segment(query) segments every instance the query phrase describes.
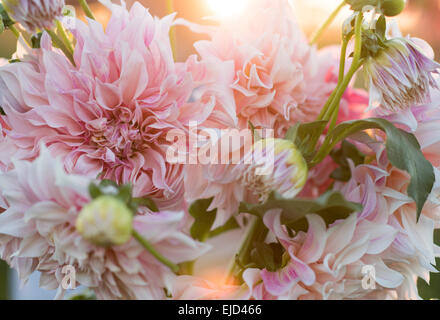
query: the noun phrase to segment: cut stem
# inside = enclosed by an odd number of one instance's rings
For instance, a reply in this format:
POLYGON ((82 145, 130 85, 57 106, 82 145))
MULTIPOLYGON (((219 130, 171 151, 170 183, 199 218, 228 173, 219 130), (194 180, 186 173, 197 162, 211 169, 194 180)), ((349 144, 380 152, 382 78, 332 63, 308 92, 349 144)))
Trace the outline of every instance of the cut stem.
POLYGON ((70 40, 62 24, 58 19, 56 22, 57 31, 67 49, 73 56, 74 49, 70 40))
POLYGON ((321 29, 318 29, 312 37, 310 44, 315 44, 320 37, 328 27, 333 21, 339 13, 342 8, 346 5, 345 0, 332 12, 332 13, 320 28, 321 29))
POLYGON ((87 1, 85 0, 79 0, 80 5, 84 12, 87 17, 91 19, 96 20, 93 14, 93 13, 88 5, 87 1))
POLYGON ((161 255, 150 243, 135 230, 133 230, 132 233, 134 238, 148 251, 159 261, 170 269, 175 273, 179 272, 179 267, 175 264, 170 261, 166 258, 161 255))

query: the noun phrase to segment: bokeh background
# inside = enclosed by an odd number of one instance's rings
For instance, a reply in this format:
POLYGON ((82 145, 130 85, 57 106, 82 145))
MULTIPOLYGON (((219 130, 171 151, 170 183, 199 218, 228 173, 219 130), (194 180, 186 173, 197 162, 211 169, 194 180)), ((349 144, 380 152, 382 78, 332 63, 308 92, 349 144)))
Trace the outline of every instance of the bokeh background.
MULTIPOLYGON (((408 0, 407 9, 398 17, 398 22, 403 33, 416 37, 423 38, 433 46, 438 62, 440 55, 440 36, 438 32, 440 28, 440 0, 408 0)), ((38 289, 38 275, 34 275, 26 285, 20 287, 15 272, 8 269, 4 263, 0 261, 0 299, 51 299, 55 293, 38 289)), ((307 35, 311 35, 337 6, 341 0, 290 0, 297 14, 297 20, 307 35)), ((215 13, 209 4, 209 0, 174 0, 175 10, 179 16, 195 22, 204 23, 203 17, 211 16, 215 13)), ((190 33, 187 29, 179 27, 175 29, 177 41, 177 51, 176 60, 183 61, 194 52, 192 44, 202 37, 190 33)), ((349 13, 348 9, 341 13, 320 40, 318 46, 339 43, 340 38, 340 26, 343 20, 349 13)), ((440 298, 440 276, 436 275, 431 278, 431 286, 420 280, 419 285, 422 297, 426 299, 433 298, 440 298)), ((15 49, 16 42, 14 35, 7 31, 0 35, 0 56, 10 58, 15 49)), ((139 0, 144 6, 148 7, 153 15, 162 16, 167 14, 166 0, 139 0)), ((104 24, 109 19, 109 11, 97 2, 88 0, 98 20, 104 24)), ((77 6, 77 0, 66 0, 67 4, 77 6)), ((77 14, 79 18, 84 19, 82 11, 78 7, 77 14)), ((133 4, 135 0, 125 0, 128 6, 133 4)), ((440 232, 435 236, 440 242, 440 232)), ((234 0, 237 5, 241 0, 234 0)))
MULTIPOLYGON (((398 21, 404 34, 408 34, 425 39, 433 46, 438 57, 440 57, 440 36, 437 34, 440 29, 440 0, 407 0, 408 4, 406 9, 402 15, 400 15, 398 21)), ((291 0, 297 14, 297 18, 307 35, 311 35, 318 26, 340 2, 340 0, 291 0)), ((174 0, 175 8, 179 16, 193 21, 203 23, 202 17, 213 15, 212 7, 208 4, 210 0, 174 0)), ((192 43, 197 40, 197 36, 192 34, 184 28, 177 28, 176 32, 179 46, 178 60, 184 60, 187 56, 193 52, 192 43)), ((334 23, 321 39, 319 45, 324 45, 338 42, 340 37, 340 25, 346 14, 341 13, 334 23)), ((14 50, 15 44, 14 36, 9 32, 5 32, 0 37, 0 56, 9 57, 14 50)), ((138 0, 148 8, 153 15, 162 16, 167 13, 166 4, 166 0, 138 0)), ((109 18, 109 12, 95 0, 89 1, 97 19, 104 23, 109 18)), ((67 0, 67 4, 76 5, 77 0, 67 0)), ((135 0, 125 0, 129 7, 135 0)), ((83 17, 82 12, 79 8, 77 11, 78 16, 83 17)), ((244 0, 235 0, 236 3, 244 0)), ((219 1, 229 1, 227 0, 216 0, 219 1)))

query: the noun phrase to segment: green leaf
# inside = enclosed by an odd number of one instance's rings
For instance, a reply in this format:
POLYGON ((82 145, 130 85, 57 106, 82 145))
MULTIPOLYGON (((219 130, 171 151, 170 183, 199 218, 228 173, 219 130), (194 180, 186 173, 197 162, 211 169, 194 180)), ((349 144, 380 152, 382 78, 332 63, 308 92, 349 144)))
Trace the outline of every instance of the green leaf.
POLYGON ((123 202, 127 204, 128 204, 131 202, 132 198, 132 188, 130 184, 125 184, 121 186, 120 185, 118 192, 119 193, 115 196, 123 202))
POLYGON ((209 199, 201 199, 193 202, 189 208, 189 213, 195 220, 192 226, 191 225, 190 233, 193 238, 200 241, 205 241, 207 238, 216 217, 217 209, 207 211, 212 201, 212 198, 209 199))
POLYGON ((4 32, 5 28, 2 18, 0 16, 0 34, 4 32))
MULTIPOLYGON (((417 283, 419 294, 422 298, 426 300, 431 299, 440 299, 440 273, 430 273, 430 281, 428 285, 423 279, 419 278, 417 283)), ((438 245, 440 245, 440 230, 434 230, 434 242, 438 245)), ((436 269, 440 271, 440 258, 436 258, 436 269)))
POLYGON ((320 150, 313 163, 319 163, 334 147, 339 142, 353 134, 368 129, 381 129, 387 134, 386 147, 388 158, 392 165, 397 168, 408 172, 411 177, 410 183, 407 191, 409 196, 416 202, 417 210, 417 216, 419 217, 425 203, 432 189, 435 179, 433 166, 423 155, 416 137, 412 134, 395 127, 392 123, 384 119, 375 118, 360 120, 345 122, 337 126, 333 131, 329 133, 323 144, 324 147, 320 150))
POLYGON ((125 203, 130 210, 136 215, 139 206, 143 206, 148 208, 154 212, 159 212, 158 208, 154 201, 146 197, 132 198, 132 188, 131 184, 127 184, 119 185, 114 181, 105 179, 99 182, 99 184, 91 183, 89 186, 89 193, 92 199, 95 199, 103 195, 107 195, 112 196, 116 198, 125 203))
POLYGON ((325 220, 328 225, 337 220, 346 218, 350 213, 362 211, 362 206, 357 203, 347 201, 341 193, 334 191, 330 191, 315 199, 299 199, 301 198, 286 199, 282 197, 274 192, 270 195, 266 202, 262 204, 250 204, 243 202, 240 205, 239 211, 249 213, 258 216, 262 218, 268 210, 275 209, 282 209, 281 222, 295 230, 307 230, 307 223, 305 217, 307 214, 314 213, 319 215, 325 220))
POLYGON ((102 181, 101 179, 99 186, 101 187, 105 187, 103 188, 111 186, 112 187, 118 188, 119 186, 115 181, 107 179, 103 179, 102 181))
POLYGON ((314 155, 314 150, 310 148, 313 144, 312 142, 315 137, 320 135, 324 130, 327 124, 327 121, 324 120, 320 121, 316 121, 302 124, 298 123, 293 126, 289 128, 284 138, 293 142, 300 151, 307 162, 312 159, 314 155))
POLYGON ((89 193, 92 199, 94 199, 102 195, 101 189, 94 183, 90 183, 89 187, 88 188, 89 193))
POLYGON ((254 264, 256 268, 262 269, 266 269, 271 272, 274 272, 280 269, 282 265, 282 257, 284 250, 282 246, 278 243, 271 243, 269 244, 262 242, 256 244, 254 249, 251 251, 250 262, 254 264))

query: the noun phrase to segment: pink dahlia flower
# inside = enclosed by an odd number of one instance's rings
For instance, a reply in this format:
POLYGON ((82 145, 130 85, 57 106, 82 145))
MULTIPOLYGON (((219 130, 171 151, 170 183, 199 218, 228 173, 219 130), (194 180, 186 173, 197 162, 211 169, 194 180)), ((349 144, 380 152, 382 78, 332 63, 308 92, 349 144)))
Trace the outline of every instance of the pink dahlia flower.
POLYGON ((254 297, 260 299, 418 299, 417 278, 420 277, 429 282, 429 272, 439 272, 433 267, 436 257, 440 257, 440 248, 433 242, 433 231, 439 226, 440 220, 439 184, 440 178, 439 133, 438 90, 432 90, 434 104, 414 107, 400 114, 390 115, 388 119, 414 133, 420 142, 423 153, 434 164, 436 179, 435 184, 418 220, 414 201, 407 194, 409 179, 408 174, 391 166, 387 158, 383 143, 377 143, 381 136, 372 136, 367 145, 371 148, 369 155, 374 161, 369 164, 352 167, 352 178, 346 183, 336 182, 334 189, 340 190, 346 199, 363 204, 363 210, 327 226, 319 216, 307 215, 309 228, 307 232, 299 232, 291 237, 280 221, 280 211, 276 210, 266 213, 264 221, 266 225, 275 235, 289 254, 290 261, 280 270, 276 272, 254 269, 246 270, 243 276, 254 297), (367 272, 372 266, 374 271, 375 286, 364 289, 363 284, 367 272))
MULTIPOLYGON (((40 286, 46 289, 58 289, 58 297, 61 297, 67 288, 63 288, 64 266, 71 266, 75 269, 76 285, 82 285, 93 289, 99 299, 165 299, 165 288, 169 288, 175 275, 147 251, 133 238, 124 245, 109 247, 98 247, 87 241, 77 232, 75 225, 79 212, 90 200, 87 187, 93 180, 84 176, 68 174, 64 171, 62 163, 53 157, 47 149, 43 148, 39 157, 32 162, 24 161, 14 161, 15 168, 0 175, 0 188, 6 201, 5 212, 0 214, 0 257, 8 262, 11 267, 17 270, 20 278, 25 281, 31 273, 37 271, 41 273, 40 286)), ((205 253, 208 247, 193 240, 178 229, 184 212, 173 212, 163 211, 158 213, 145 213, 134 217, 133 228, 144 237, 164 256, 175 264, 192 260, 205 253)))
MULTIPOLYGON (((211 163, 205 164, 186 165, 185 169, 185 199, 190 203, 201 198, 213 198, 209 210, 218 209, 214 227, 226 222, 231 216, 235 214, 241 201, 254 201, 258 200, 253 194, 252 186, 248 185, 244 178, 246 166, 231 163, 215 164, 211 163)), ((333 181, 329 176, 336 166, 329 156, 325 161, 312 169, 309 174, 308 180, 301 195, 309 197, 316 197, 324 191, 333 181)), ((364 91, 348 88, 341 102, 341 115, 338 121, 344 121, 358 119, 369 116, 364 111, 368 103, 368 96, 364 91)), ((337 83, 337 61, 339 60, 335 54, 335 50, 329 50, 325 55, 332 58, 326 62, 330 65, 326 78, 331 83, 337 83)), ((211 125, 217 128, 219 123, 218 119, 225 115, 223 111, 214 109, 203 124, 200 128, 211 125), (215 120, 213 114, 220 115, 215 120)), ((246 146, 245 131, 240 131, 242 138, 235 134, 235 139, 240 139, 241 158, 247 153, 243 150, 249 150, 249 144, 246 146)), ((227 130, 219 138, 221 145, 227 144, 226 140, 230 138, 227 130)), ((281 181, 273 180, 272 186, 277 185, 281 181)), ((240 163, 244 164, 244 159, 240 159, 240 163)), ((279 162, 277 170, 282 167, 279 162)), ((203 69, 202 75, 207 69, 203 69)), ((270 191, 265 185, 266 191, 270 191)), ((232 149, 230 157, 232 160, 232 149)), ((279 134, 275 132, 275 137, 279 134)), ((287 191, 293 191, 293 188, 287 191)))
POLYGON ((71 65, 66 57, 51 47, 49 35, 44 34, 41 41, 41 50, 36 51, 38 58, 26 58, 21 62, 8 65, 0 68, 0 97, 6 115, 4 119, 11 129, 5 133, 18 149, 16 157, 23 159, 34 159, 38 154, 39 145, 42 141, 55 156, 62 156, 67 171, 113 180, 119 183, 133 182, 135 196, 148 196, 154 198, 161 208, 174 208, 181 204, 183 189, 182 165, 172 165, 165 160, 165 153, 170 142, 166 140, 167 132, 173 129, 183 129, 192 113, 185 112, 183 106, 192 93, 191 75, 185 71, 183 65, 174 63, 168 33, 174 16, 168 16, 162 19, 154 18, 139 3, 135 3, 129 12, 124 7, 112 5, 112 16, 105 31, 99 23, 89 19, 88 26, 78 20, 74 34, 77 42, 74 54, 76 67, 71 65))
MULTIPOLYGON (((247 128, 249 120, 257 127, 272 128, 276 130, 276 137, 281 137, 288 127, 294 123, 314 120, 338 81, 330 76, 337 62, 330 66, 328 62, 333 60, 326 54, 319 54, 315 48, 310 46, 307 39, 295 22, 291 6, 284 0, 259 0, 250 2, 252 9, 246 10, 244 14, 224 21, 217 27, 203 27, 180 21, 197 32, 207 32, 212 39, 196 42, 195 47, 201 58, 200 64, 217 60, 232 63, 226 67, 227 75, 223 80, 229 80, 235 103, 225 104, 225 95, 232 92, 223 90, 223 99, 216 105, 217 115, 216 120, 224 124, 228 118, 230 123, 237 122, 238 128, 247 128), (224 116, 218 116, 222 111, 224 116), (233 69, 231 78, 231 65, 233 69)), ((193 70, 198 66, 193 63, 195 58, 191 58, 188 70, 193 70)), ((201 88, 210 87, 210 77, 206 75, 206 85, 201 88)))
POLYGON ((360 221, 355 213, 346 219, 338 221, 331 226, 327 228, 323 219, 316 215, 307 215, 309 228, 307 232, 299 232, 292 238, 280 223, 280 210, 273 210, 266 213, 264 220, 265 224, 275 235, 287 251, 290 259, 282 269, 276 272, 271 272, 264 270, 257 272, 253 269, 245 271, 244 276, 257 298, 300 299, 333 299, 356 298, 371 296, 373 292, 362 287, 362 267, 371 264, 376 265, 376 288, 391 288, 399 286, 404 278, 399 273, 386 267, 379 254, 385 250, 394 239, 397 231, 385 224, 375 223, 366 220, 360 221))

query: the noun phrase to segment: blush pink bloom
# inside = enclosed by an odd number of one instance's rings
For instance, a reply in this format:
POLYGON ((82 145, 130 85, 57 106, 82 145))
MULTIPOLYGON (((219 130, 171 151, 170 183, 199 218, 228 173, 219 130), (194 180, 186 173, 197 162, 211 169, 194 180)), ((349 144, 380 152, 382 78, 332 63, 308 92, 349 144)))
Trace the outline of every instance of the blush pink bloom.
POLYGON ((264 221, 288 252, 290 260, 278 273, 255 269, 246 270, 243 276, 255 299, 420 299, 417 289, 417 277, 422 278, 429 282, 429 272, 439 272, 433 267, 436 257, 440 256, 440 249, 433 241, 433 232, 440 224, 440 204, 439 198, 440 176, 438 168, 440 163, 439 142, 440 142, 438 101, 439 93, 435 89, 432 104, 409 109, 405 112, 388 116, 389 120, 414 133, 420 142, 424 154, 435 166, 436 183, 417 222, 415 202, 406 194, 409 181, 408 174, 391 166, 387 158, 381 135, 371 136, 367 143, 370 148, 369 156, 376 160, 368 164, 352 167, 352 178, 346 183, 337 182, 333 188, 340 191, 348 200, 363 204, 363 211, 327 226, 319 216, 313 215, 307 216, 309 228, 307 232, 299 232, 292 238, 280 223, 280 211, 276 210, 266 213, 264 221), (362 284, 365 275, 362 271, 364 266, 374 266, 377 287, 367 290, 363 289, 362 284))
POLYGON ((244 277, 249 283, 259 298, 296 299, 333 299, 358 298, 372 294, 371 290, 365 290, 362 286, 362 267, 371 263, 376 266, 376 287, 385 290, 401 284, 403 277, 395 271, 386 267, 378 255, 386 249, 393 240, 397 231, 385 224, 373 223, 367 220, 359 221, 356 214, 351 215, 348 219, 337 221, 331 226, 327 228, 323 219, 316 215, 307 215, 309 228, 307 233, 300 231, 292 238, 280 223, 280 210, 273 210, 265 214, 264 222, 277 238, 288 252, 290 260, 282 269, 276 272, 271 272, 264 270, 255 275, 255 270, 247 270, 244 277), (261 281, 256 281, 259 275, 261 281))
MULTIPOLYGON (((2 196, 6 201, 6 211, 0 214, 0 257, 8 262, 11 267, 17 270, 21 280, 26 281, 30 274, 36 271, 41 272, 40 287, 51 290, 58 289, 58 297, 62 297, 64 290, 61 283, 65 275, 62 268, 69 265, 75 268, 76 284, 93 289, 99 299, 165 299, 165 288, 171 288, 175 275, 148 252, 133 238, 126 244, 107 248, 95 246, 81 237, 76 230, 75 223, 80 211, 90 200, 87 187, 93 180, 84 176, 68 174, 64 171, 62 163, 53 157, 47 149, 43 148, 39 157, 32 162, 24 161, 14 161, 14 169, 0 175, 0 187, 2 196)), ((179 229, 184 212, 163 211, 158 213, 145 213, 134 216, 133 228, 143 236, 164 256, 175 264, 195 259, 207 251, 208 246, 195 241, 179 229)))
POLYGON ((0 69, 0 97, 6 115, 4 119, 11 129, 5 132, 18 149, 16 156, 21 159, 34 159, 38 154, 41 141, 48 147, 54 156, 62 156, 67 171, 115 180, 119 183, 133 182, 135 196, 148 196, 154 198, 162 209, 180 207, 183 193, 183 171, 181 165, 171 165, 165 161, 165 152, 170 142, 166 140, 167 131, 174 129, 182 129, 189 120, 188 112, 184 112, 183 106, 193 91, 191 76, 182 64, 174 63, 168 33, 173 20, 173 15, 160 19, 154 18, 139 3, 135 3, 129 11, 119 5, 111 5, 112 16, 105 30, 98 22, 89 19, 88 26, 78 20, 74 32, 76 43, 74 55, 76 66, 72 66, 64 55, 51 47, 50 37, 45 32, 41 41, 41 50, 35 50, 32 56, 25 57, 22 62, 7 65, 0 69))
MULTIPOLYGON (((250 3, 252 8, 233 18, 222 21, 218 27, 202 27, 186 22, 182 22, 194 30, 208 33, 212 39, 196 42, 195 47, 200 56, 201 62, 218 60, 232 63, 233 72, 228 65, 226 79, 230 80, 230 87, 233 91, 235 103, 228 106, 224 117, 229 116, 231 122, 237 122, 238 128, 247 128, 249 120, 257 127, 274 128, 278 137, 292 124, 298 121, 307 121, 314 120, 336 83, 327 81, 328 65, 328 57, 319 55, 316 49, 308 44, 308 40, 296 24, 291 7, 286 0, 260 0, 250 3)), ((192 58, 189 65, 191 71, 196 65, 192 62, 196 58, 192 58)), ((209 85, 209 76, 206 81, 209 85)))
POLYGON ((212 227, 215 228, 220 226, 227 222, 237 211, 240 202, 245 199, 249 199, 249 191, 243 180, 244 169, 242 159, 247 150, 252 149, 253 139, 250 131, 243 131, 245 139, 240 139, 238 135, 234 135, 234 130, 231 131, 218 131, 218 135, 210 142, 210 145, 215 146, 215 150, 220 149, 220 156, 215 158, 213 162, 204 164, 199 162, 196 164, 190 164, 185 166, 185 198, 188 203, 201 199, 213 198, 208 210, 212 210, 217 209, 216 218, 212 227), (238 161, 234 164, 231 162, 235 154, 238 161), (239 143, 230 144, 231 138, 239 143), (225 154, 225 161, 223 162, 221 156, 225 154))
MULTIPOLYGON (((200 57, 192 56, 186 63, 198 85, 197 94, 193 96, 192 107, 202 110, 213 110, 201 125, 207 127, 248 129, 248 120, 257 127, 273 129, 275 138, 283 138, 287 129, 295 123, 315 120, 337 82, 338 66, 339 59, 336 48, 330 48, 319 52, 308 44, 308 40, 295 22, 292 10, 287 1, 279 0, 273 1, 260 0, 252 2, 252 9, 236 17, 220 22, 219 26, 212 27, 200 26, 182 20, 178 22, 190 27, 193 31, 208 33, 212 39, 196 42, 195 47, 200 57)), ((202 197, 215 197, 210 207, 219 209, 223 221, 236 212, 239 202, 246 198, 246 191, 240 182, 241 176, 229 165, 206 164, 188 167, 185 180, 186 190, 186 199, 190 202, 202 197)), ((341 103, 341 121, 355 118, 361 114, 368 104, 368 96, 363 92, 349 87, 341 103)))

